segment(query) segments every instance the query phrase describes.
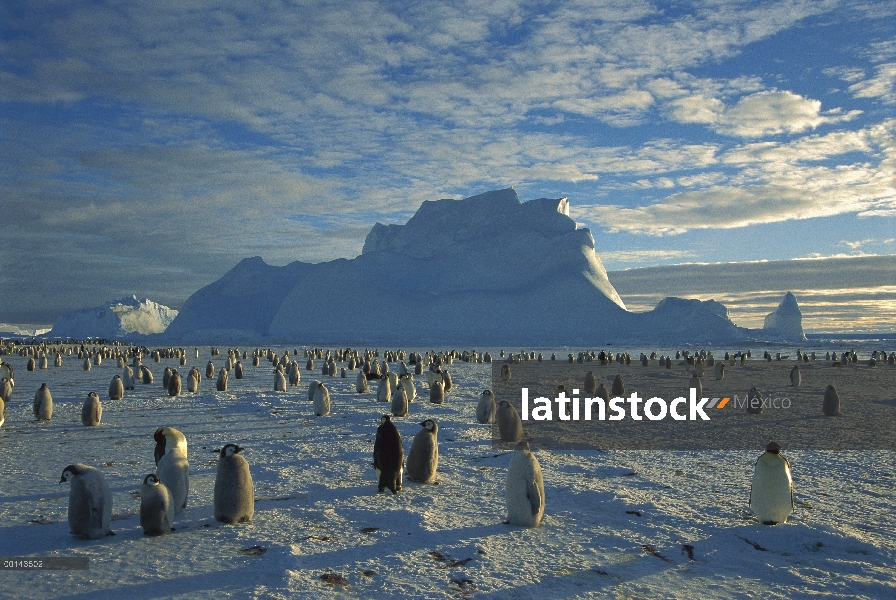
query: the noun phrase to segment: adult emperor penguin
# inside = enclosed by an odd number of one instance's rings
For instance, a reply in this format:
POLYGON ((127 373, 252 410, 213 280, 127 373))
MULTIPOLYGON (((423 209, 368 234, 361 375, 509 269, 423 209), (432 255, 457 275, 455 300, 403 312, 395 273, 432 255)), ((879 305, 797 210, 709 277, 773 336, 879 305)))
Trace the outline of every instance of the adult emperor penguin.
POLYGON ((794 366, 790 372, 790 380, 792 386, 797 387, 801 384, 801 372, 798 366, 794 366))
POLYGON ((182 389, 182 377, 176 369, 172 369, 171 374, 170 372, 168 383, 166 388, 168 396, 172 397, 181 395, 182 389))
POLYGON ((313 411, 316 416, 325 416, 329 414, 331 405, 329 389, 321 382, 317 382, 313 397, 313 411))
POLYGON ((154 437, 157 444, 154 453, 158 476, 161 482, 165 484, 171 494, 173 506, 175 515, 179 513, 186 507, 189 490, 189 470, 187 446, 187 441, 184 435, 176 429, 171 427, 164 427, 156 430, 154 437))
POLYGON ((506 442, 517 442, 521 440, 523 436, 523 431, 521 419, 519 414, 515 407, 505 400, 501 400, 497 408, 496 415, 496 419, 499 431, 500 439, 506 442))
POLYGON ((37 420, 47 420, 51 419, 53 411, 53 402, 51 393, 46 383, 43 383, 36 393, 34 398, 33 407, 33 411, 34 415, 37 420))
POLYGON ((394 417, 407 417, 409 405, 407 396, 404 387, 400 386, 392 392, 391 403, 391 411, 394 417))
POLYGON ((625 386, 621 376, 617 374, 613 381, 611 390, 613 397, 624 397, 626 392, 625 391, 625 386))
POLYGON ((755 466, 750 493, 750 506, 759 521, 765 524, 775 524, 784 522, 794 509, 792 472, 788 460, 780 454, 781 446, 776 442, 770 442, 766 447, 766 451, 758 459, 755 466))
POLYGON ((382 415, 381 424, 377 429, 373 454, 373 461, 377 476, 378 491, 381 492, 386 488, 390 489, 394 495, 401 490, 404 459, 404 454, 401 436, 390 415, 382 415))
POLYGON ((250 521, 254 514, 254 487, 248 463, 244 457, 238 454, 244 449, 235 444, 226 444, 221 450, 217 465, 214 489, 214 519, 226 523, 237 523, 250 521))
POLYGON ((124 384, 120 376, 121 375, 115 375, 111 381, 109 387, 108 391, 108 395, 110 400, 122 400, 124 393, 124 384))
POLYGON ((537 527, 541 522, 544 511, 545 499, 543 478, 539 462, 531 452, 527 441, 521 441, 517 445, 511 458, 507 473, 506 496, 507 511, 509 524, 522 527, 537 527))
POLYGON ((96 392, 90 392, 82 406, 81 415, 81 422, 83 426, 97 426, 100 424, 102 415, 102 407, 99 396, 96 392))
POLYGON ((140 513, 140 523, 145 535, 158 536, 170 533, 172 529, 172 502, 171 495, 167 487, 161 482, 156 474, 152 473, 145 476, 140 493, 141 502, 140 513))
POLYGON ((278 369, 274 369, 274 391, 286 392, 286 379, 284 373, 278 369))
POLYGON ((68 512, 68 520, 71 532, 77 536, 89 539, 98 539, 112 534, 110 527, 111 521, 112 497, 108 486, 103 475, 98 469, 82 464, 73 464, 68 466, 63 470, 60 483, 71 482, 68 512))
POLYGON ((476 411, 477 419, 478 423, 491 424, 495 422, 496 414, 496 406, 494 393, 489 388, 481 393, 479 402, 476 411))
POLYGON ((827 416, 839 416, 842 414, 840 410, 841 404, 839 396, 833 385, 828 385, 824 392, 823 409, 823 414, 827 416))
POLYGON ((419 424, 423 427, 415 436, 407 457, 406 466, 409 479, 423 483, 431 483, 435 478, 439 459, 437 435, 438 431, 438 425, 434 420, 428 419, 419 424))

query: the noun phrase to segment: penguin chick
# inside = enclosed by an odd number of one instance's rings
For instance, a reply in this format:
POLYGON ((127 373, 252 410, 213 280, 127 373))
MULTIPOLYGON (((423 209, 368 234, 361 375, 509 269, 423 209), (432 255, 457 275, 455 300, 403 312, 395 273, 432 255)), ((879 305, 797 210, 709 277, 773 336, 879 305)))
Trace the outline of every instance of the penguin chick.
POLYGON ((145 476, 141 489, 140 523, 145 535, 155 536, 169 534, 172 529, 172 502, 169 490, 159 479, 156 474, 152 473, 145 476))
POLYGON ((485 390, 481 393, 479 402, 476 411, 478 423, 491 424, 495 422, 496 408, 494 393, 490 390, 485 390))
POLYGON ((179 514, 186 507, 189 490, 189 470, 187 444, 185 436, 175 428, 169 427, 156 429, 154 437, 157 444, 154 453, 157 466, 157 473, 160 480, 168 489, 171 495, 174 513, 179 514))
POLYGON ((226 444, 221 450, 217 465, 214 489, 214 519, 226 523, 238 523, 250 521, 254 514, 254 488, 247 460, 239 454, 244 449, 235 444, 226 444))
POLYGON ((82 406, 81 417, 82 426, 97 426, 100 424, 102 415, 102 407, 99 396, 96 392, 90 392, 82 406))
POLYGON ((102 473, 98 469, 82 464, 73 464, 68 466, 63 470, 60 483, 70 482, 71 486, 69 499, 68 520, 71 532, 76 536, 91 539, 98 539, 112 534, 110 527, 111 520, 112 498, 109 488, 102 473))
POLYGON ((539 462, 535 456, 531 453, 527 442, 523 441, 517 445, 511 458, 507 473, 506 496, 508 523, 512 525, 524 527, 538 527, 543 517, 545 500, 543 478, 539 462))
POLYGON ((497 423, 501 440, 507 442, 517 442, 521 440, 523 436, 523 429, 520 416, 515 407, 505 400, 502 400, 497 407, 496 418, 497 423))
POLYGON ((51 393, 46 383, 43 383, 36 393, 34 398, 33 407, 33 412, 36 420, 47 420, 51 419, 53 411, 53 402, 51 393))
POLYGON ((435 478, 439 459, 437 435, 438 431, 438 425, 434 420, 428 419, 419 424, 423 427, 414 437, 406 462, 407 472, 409 479, 423 483, 431 483, 435 478))

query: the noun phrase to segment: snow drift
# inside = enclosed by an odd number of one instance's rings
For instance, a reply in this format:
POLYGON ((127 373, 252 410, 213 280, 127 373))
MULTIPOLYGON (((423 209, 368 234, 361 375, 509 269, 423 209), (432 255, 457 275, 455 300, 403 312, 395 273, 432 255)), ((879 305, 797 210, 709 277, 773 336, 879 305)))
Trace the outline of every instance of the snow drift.
POLYGON ((505 189, 458 200, 426 201, 405 225, 374 224, 358 257, 315 264, 297 262, 281 267, 268 266, 260 257, 244 259, 220 279, 191 295, 164 335, 166 339, 196 341, 267 339, 274 341, 302 340, 311 343, 378 343, 524 344, 528 345, 585 344, 619 341, 685 341, 707 343, 743 339, 747 335, 732 324, 722 304, 669 298, 647 313, 629 313, 610 281, 595 248, 595 241, 589 229, 579 228, 568 215, 568 199, 539 199, 521 203, 514 189, 505 189))

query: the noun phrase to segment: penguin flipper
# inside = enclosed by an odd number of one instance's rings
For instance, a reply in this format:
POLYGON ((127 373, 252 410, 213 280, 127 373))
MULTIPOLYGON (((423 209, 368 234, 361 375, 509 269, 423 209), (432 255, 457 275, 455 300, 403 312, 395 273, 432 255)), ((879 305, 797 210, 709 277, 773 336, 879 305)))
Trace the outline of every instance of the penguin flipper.
POLYGON ((536 515, 541 511, 542 503, 539 493, 534 481, 527 481, 526 492, 527 500, 528 498, 530 504, 532 515, 536 515))

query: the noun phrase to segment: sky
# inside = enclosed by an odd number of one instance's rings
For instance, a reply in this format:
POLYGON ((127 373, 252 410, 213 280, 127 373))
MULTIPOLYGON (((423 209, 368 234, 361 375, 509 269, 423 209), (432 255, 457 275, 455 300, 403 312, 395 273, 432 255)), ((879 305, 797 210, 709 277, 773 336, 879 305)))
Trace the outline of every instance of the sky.
MULTIPOLYGON (((202 2, 7 1, 0 10, 0 323, 49 324, 60 314, 134 294, 178 308, 191 293, 217 279, 245 256, 261 256, 270 264, 355 257, 373 223, 405 223, 424 200, 464 197, 513 186, 522 199, 569 197, 572 218, 592 231, 602 262, 628 286, 645 279, 628 270, 666 275, 620 293, 629 305, 643 308, 666 292, 653 283, 662 281, 685 297, 714 293, 704 282, 686 290, 673 282, 678 265, 706 265, 705 278, 717 263, 788 262, 787 271, 830 269, 826 281, 842 280, 843 257, 863 257, 866 277, 847 289, 878 304, 896 306, 891 267, 896 248, 896 5, 891 1, 776 0, 771 2, 642 2, 637 0, 548 2, 202 2)), ((760 268, 752 292, 788 290, 787 281, 765 282, 760 268)), ((892 318, 864 323, 861 329, 896 326, 892 318)), ((849 328, 819 316, 816 327, 849 328)))

